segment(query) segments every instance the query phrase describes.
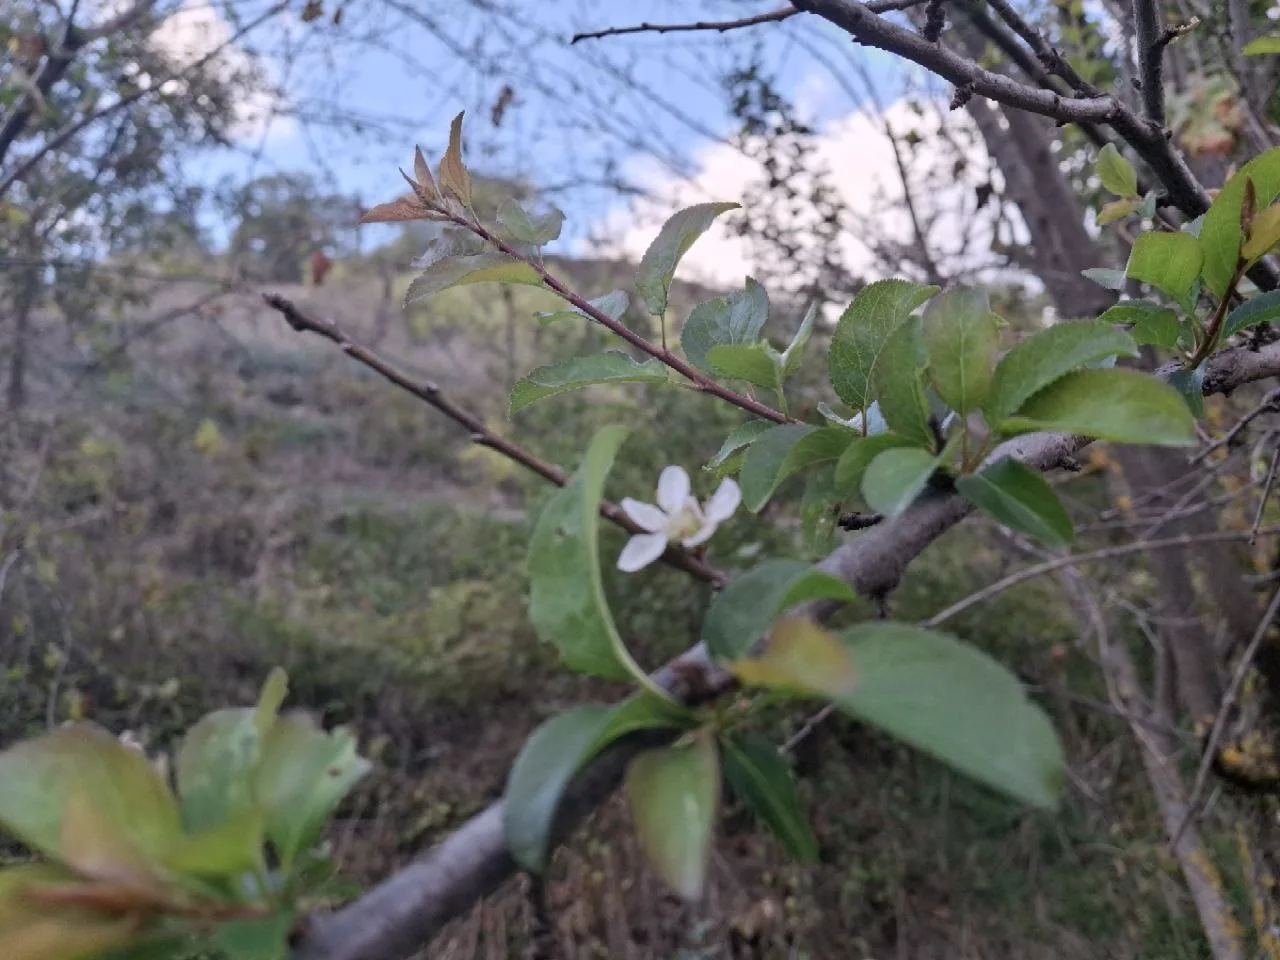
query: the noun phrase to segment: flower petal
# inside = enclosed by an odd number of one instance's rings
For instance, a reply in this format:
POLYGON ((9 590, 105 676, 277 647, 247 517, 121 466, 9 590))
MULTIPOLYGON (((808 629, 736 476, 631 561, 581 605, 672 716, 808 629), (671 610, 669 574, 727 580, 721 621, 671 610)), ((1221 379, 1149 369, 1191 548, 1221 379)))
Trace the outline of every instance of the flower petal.
POLYGON ((665 468, 659 477, 657 496, 659 506, 670 515, 679 511, 690 497, 691 485, 687 472, 681 466, 673 465, 665 468))
POLYGON ((667 542, 665 536, 655 533, 633 535, 621 552, 617 562, 618 569, 624 572, 636 572, 656 560, 665 550, 667 542))
POLYGON ((730 518, 735 512, 741 501, 741 490, 736 481, 731 478, 725 478, 715 493, 705 506, 705 518, 713 524, 718 524, 730 518))
POLYGON ((706 542, 714 533, 718 527, 718 523, 709 519, 692 535, 681 540, 682 545, 688 548, 692 548, 700 545, 706 542))
POLYGON ((667 523, 667 515, 659 508, 653 505, 635 500, 631 498, 624 498, 621 502, 621 507, 626 516, 643 529, 651 533, 658 533, 663 531, 667 523))

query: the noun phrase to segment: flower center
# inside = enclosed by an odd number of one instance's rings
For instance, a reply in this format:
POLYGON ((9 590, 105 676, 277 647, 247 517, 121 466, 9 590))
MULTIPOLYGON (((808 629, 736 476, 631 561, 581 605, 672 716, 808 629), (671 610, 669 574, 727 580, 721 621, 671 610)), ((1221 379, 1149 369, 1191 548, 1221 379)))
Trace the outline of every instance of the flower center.
POLYGON ((697 533, 703 526, 704 522, 701 512, 695 502, 690 502, 669 518, 667 528, 669 539, 676 540, 682 540, 690 537, 697 533))

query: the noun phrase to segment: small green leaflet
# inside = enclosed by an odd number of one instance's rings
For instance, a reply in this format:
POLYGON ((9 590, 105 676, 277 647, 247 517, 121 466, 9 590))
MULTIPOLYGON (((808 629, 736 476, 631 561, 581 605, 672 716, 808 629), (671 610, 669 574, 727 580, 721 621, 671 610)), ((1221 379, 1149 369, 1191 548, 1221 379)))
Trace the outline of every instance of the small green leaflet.
POLYGON ((834 483, 836 491, 845 496, 861 495, 863 477, 870 464, 884 451, 896 448, 919 448, 918 443, 893 433, 881 433, 862 438, 856 438, 850 444, 837 462, 835 470, 834 483))
POLYGON ((435 261, 411 282, 404 300, 405 304, 424 299, 451 287, 486 282, 513 283, 541 286, 543 282, 535 269, 528 264, 511 258, 502 253, 482 253, 473 255, 451 257, 435 261))
POLYGON ((563 212, 552 205, 546 212, 539 215, 531 215, 525 211, 517 201, 512 198, 506 198, 499 207, 496 216, 498 221, 514 239, 520 242, 540 247, 557 239, 560 235, 565 217, 563 212))
POLYGON ((734 429, 727 437, 717 453, 703 469, 714 470, 720 467, 731 457, 736 453, 748 447, 757 439, 776 425, 771 422, 762 420, 752 420, 744 423, 734 429))
POLYGON ((628 431, 620 427, 606 427, 595 433, 581 465, 569 483, 551 498, 540 516, 529 544, 529 567, 531 583, 530 619, 540 639, 556 646, 570 669, 605 679, 618 680, 633 679, 649 689, 653 684, 631 657, 616 630, 605 597, 600 575, 597 535, 599 505, 606 476, 628 431))
POLYGON ((851 439, 849 431, 840 427, 816 427, 798 424, 775 426, 756 440, 749 449, 739 479, 741 486, 744 506, 752 513, 761 510, 780 485, 795 472, 815 464, 830 460, 836 460, 844 451, 851 439))
MULTIPOLYGON (((608 294, 588 301, 588 303, 612 319, 617 320, 624 314, 629 304, 629 297, 625 292, 616 290, 608 294)), ((562 320, 588 318, 588 314, 571 305, 569 309, 546 312, 539 312, 535 314, 541 326, 545 327, 562 320)))
POLYGON ((892 279, 872 283, 860 291, 838 321, 833 335, 828 359, 831 384, 839 398, 857 411, 865 410, 875 399, 872 388, 877 368, 891 336, 913 311, 939 291, 939 287, 918 285, 904 280, 892 279))
POLYGON ((1221 336, 1223 340, 1246 329, 1265 323, 1280 322, 1280 291, 1270 291, 1254 297, 1243 303, 1228 314, 1221 336))
POLYGON ((865 470, 861 486, 864 499, 871 508, 889 517, 896 516, 905 510, 922 492, 942 459, 931 452, 917 447, 896 447, 880 452, 865 470))
POLYGON ((1044 808, 1055 806, 1065 781, 1065 762, 1061 745, 1047 715, 1027 699, 1021 684, 1012 673, 984 653, 949 636, 898 622, 864 623, 845 632, 842 637, 859 677, 856 689, 834 700, 837 709, 882 729, 964 773, 1022 802, 1044 808))
POLYGON ((536 401, 565 392, 593 385, 613 383, 663 383, 668 379, 667 367, 655 357, 642 362, 637 362, 625 354, 615 351, 608 351, 600 355, 572 358, 537 368, 515 384, 511 394, 509 414, 513 415, 536 401))
POLYGON ((643 847, 660 876, 679 895, 689 901, 697 900, 704 887, 711 840, 720 800, 721 773, 715 739, 706 729, 693 735, 687 743, 646 751, 632 761, 626 775, 625 788, 629 806, 643 847))
POLYGON ((1205 376, 1205 362, 1201 364, 1193 370, 1179 368, 1169 375, 1166 381, 1184 400, 1192 416, 1198 418, 1204 416, 1204 407, 1203 384, 1205 376))
POLYGON ((739 737, 727 736, 721 741, 725 774, 732 791, 770 830, 783 844, 787 851, 802 864, 812 864, 818 861, 818 844, 800 804, 795 782, 788 767, 773 745, 757 735, 747 734, 739 737))
POLYGON ((1133 166, 1119 151, 1113 143, 1107 143, 1099 153, 1096 169, 1103 186, 1112 193, 1121 198, 1136 198, 1138 188, 1137 175, 1133 166))
POLYGON ((780 614, 805 601, 823 599, 853 602, 857 595, 846 583, 801 561, 786 559, 776 559, 763 562, 736 577, 712 601, 702 625, 702 637, 713 657, 722 660, 735 660, 747 656, 756 643, 767 634, 780 614))
POLYGON ((791 342, 781 354, 781 358, 783 377, 788 378, 797 372, 803 359, 804 352, 811 338, 818 309, 818 303, 814 302, 807 309, 801 324, 791 342))
POLYGON ((679 725, 679 712, 670 704, 641 693, 613 707, 592 704, 576 707, 548 719, 529 736, 511 770, 505 792, 503 810, 506 841, 512 856, 522 868, 540 874, 546 867, 555 815, 564 792, 575 773, 603 749, 620 736, 643 729, 658 729, 679 725))
POLYGON ((1280 36, 1271 35, 1257 38, 1246 45, 1242 51, 1245 56, 1258 56, 1280 54, 1280 36))
POLYGON ((261 757, 263 735, 255 710, 248 708, 229 708, 206 715, 188 731, 176 756, 175 771, 185 829, 192 833, 204 831, 255 806, 253 778, 261 757))
POLYGON ((836 492, 834 482, 834 464, 824 464, 807 473, 800 505, 801 532, 804 556, 814 559, 825 557, 834 549, 841 504, 844 498, 836 492))
POLYGON ((1069 373, 1028 399, 1000 428, 1007 435, 1038 431, 1064 432, 1124 443, 1176 446, 1195 445, 1196 439, 1193 419, 1181 397, 1171 387, 1152 376, 1129 369, 1090 369, 1069 373))
POLYGON ((1074 530, 1070 517, 1052 488, 1039 473, 1010 458, 1001 460, 978 473, 959 477, 956 482, 961 495, 1003 525, 1013 530, 1027 534, 1049 547, 1066 547, 1074 540, 1074 530))
MULTIPOLYGON (((873 412, 879 414, 886 427, 922 446, 932 445, 934 437, 929 422, 930 406, 925 387, 925 353, 921 319, 910 316, 889 338, 885 345, 873 379, 873 388, 878 400, 869 407, 867 420, 870 434, 875 434, 873 412)), ((860 428, 862 415, 858 413, 856 428, 860 428)))
POLYGON ((708 351, 707 358, 712 372, 723 378, 741 380, 766 389, 782 391, 780 357, 765 343, 749 344, 725 344, 714 346, 708 351))
POLYGON ((693 308, 681 331, 681 344, 691 364, 706 372, 713 372, 709 357, 710 350, 717 346, 733 344, 755 344, 769 313, 769 300, 764 287, 751 278, 747 278, 743 290, 699 304, 693 308))
POLYGON ((1017 345, 1002 358, 996 368, 989 398, 984 408, 989 423, 993 424, 1010 415, 1030 397, 1076 368, 1112 356, 1136 357, 1139 351, 1132 337, 1103 320, 1095 321, 1077 321, 1055 324, 1017 345))
POLYGON ((1107 310, 1098 318, 1101 322, 1132 327, 1129 332, 1136 345, 1149 345, 1171 350, 1176 349, 1179 331, 1178 315, 1174 310, 1150 300, 1134 299, 1120 302, 1107 310))
POLYGON ((1140 235, 1134 244, 1126 270, 1127 278, 1153 285, 1181 304, 1187 304, 1194 286, 1200 276, 1205 257, 1200 240, 1190 234, 1179 232, 1148 232, 1140 235))
POLYGON ((709 228, 717 216, 741 206, 736 201, 698 204, 681 210, 668 219, 641 259, 636 280, 636 289, 644 301, 648 312, 654 316, 661 316, 666 312, 670 285, 680 260, 696 240, 709 228))
POLYGON ((1243 166, 1221 189, 1204 218, 1199 235, 1204 253, 1203 275, 1206 286, 1218 299, 1226 295, 1233 276, 1242 244, 1241 217, 1246 181, 1252 178, 1258 210, 1265 209, 1280 196, 1280 149, 1271 149, 1243 166))
POLYGON ((1126 276, 1124 271, 1107 268, 1090 268, 1082 271, 1081 275, 1108 290, 1117 291, 1123 290, 1126 282, 1126 276))
MULTIPOLYGON (((960 287, 940 293, 926 307, 923 317, 923 338, 928 358, 929 376, 940 398, 962 416, 982 407, 989 391, 999 343, 1001 321, 991 312, 987 292, 972 288, 960 287)), ((894 422, 885 410, 887 418, 897 432, 916 437, 919 431, 909 432, 894 422)))

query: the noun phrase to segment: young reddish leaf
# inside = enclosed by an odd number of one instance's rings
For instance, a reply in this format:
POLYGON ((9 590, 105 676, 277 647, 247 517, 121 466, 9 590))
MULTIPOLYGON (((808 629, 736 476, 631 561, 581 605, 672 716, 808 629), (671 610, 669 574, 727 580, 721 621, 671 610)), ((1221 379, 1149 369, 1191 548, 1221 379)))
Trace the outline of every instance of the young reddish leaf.
POLYGON ((439 178, 440 186, 454 195, 469 210, 472 206, 472 191, 471 176, 463 162, 461 136, 464 113, 460 113, 452 120, 448 147, 440 165, 439 178))
POLYGON ((426 203, 433 203, 439 199, 438 191, 429 166, 419 145, 415 147, 414 171, 415 175, 415 193, 426 203))
POLYGON ((713 736, 705 729, 695 734, 685 743, 642 753, 631 762, 626 775, 626 791, 632 816, 645 851, 661 877, 677 894, 690 901, 698 899, 704 887, 711 840, 719 804, 721 779, 718 754, 713 736))
POLYGON ((363 214, 360 219, 360 223, 389 223, 404 222, 428 219, 428 214, 416 197, 409 195, 405 195, 391 202, 377 205, 363 214))

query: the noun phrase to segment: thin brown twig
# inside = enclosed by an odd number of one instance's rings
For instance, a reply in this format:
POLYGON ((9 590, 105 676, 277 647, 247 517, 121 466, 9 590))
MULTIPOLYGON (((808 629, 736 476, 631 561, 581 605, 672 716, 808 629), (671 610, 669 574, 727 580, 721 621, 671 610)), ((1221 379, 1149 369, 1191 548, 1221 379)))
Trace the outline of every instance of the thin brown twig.
MULTIPOLYGON (((473 443, 493 450, 558 486, 564 487, 572 477, 563 469, 542 459, 515 443, 494 433, 480 417, 461 407, 445 396, 435 383, 416 378, 391 364, 375 352, 352 340, 333 322, 316 318, 306 313, 285 297, 270 293, 262 295, 265 302, 280 313, 295 331, 315 333, 334 343, 348 355, 376 372, 392 383, 428 404, 467 430, 473 443)), ((664 562, 718 588, 728 582, 727 575, 672 543, 661 557, 664 562)), ((618 505, 606 500, 601 503, 600 514, 629 533, 645 533, 618 505)))
POLYGON ((579 41, 645 33, 663 34, 677 32, 726 32, 767 23, 781 22, 799 13, 795 7, 788 6, 773 11, 732 20, 658 24, 646 22, 627 26, 604 28, 598 30, 574 34, 569 42, 576 45, 579 41))
POLYGON ((1280 461, 1280 445, 1277 445, 1270 461, 1265 483, 1262 491, 1260 501, 1251 528, 1248 543, 1252 547, 1256 542, 1261 523, 1274 481, 1278 461, 1280 461))
POLYGON ((1256 407, 1241 417, 1239 421, 1224 435, 1213 442, 1189 461, 1189 465, 1194 465, 1204 460, 1216 450, 1224 446, 1230 445, 1243 430, 1256 418, 1266 412, 1280 412, 1280 388, 1271 390, 1256 407))
POLYGON ((1235 703, 1252 662, 1272 622, 1280 611, 1280 587, 1275 592, 1246 649, 1237 665, 1217 712, 1212 730, 1206 744, 1192 789, 1186 805, 1186 812, 1170 843, 1170 849, 1176 849, 1183 832, 1193 817, 1223 734, 1227 717, 1235 703))

